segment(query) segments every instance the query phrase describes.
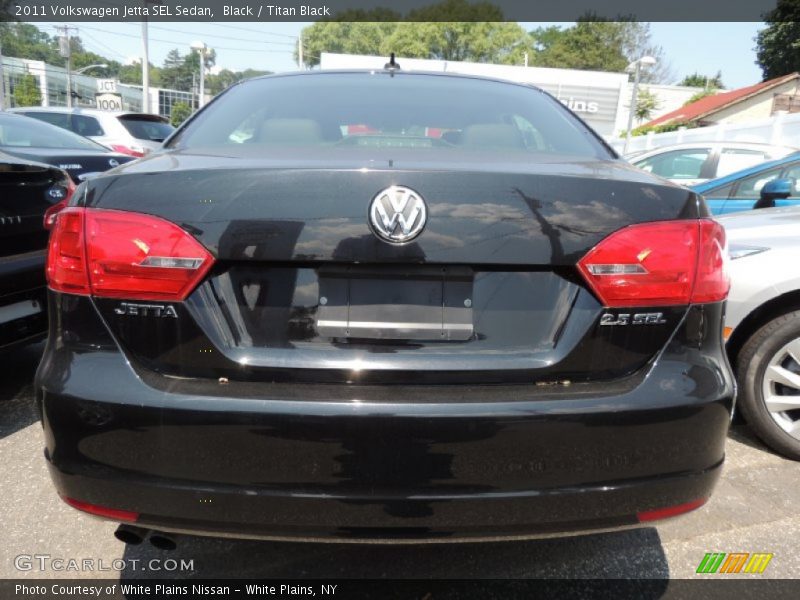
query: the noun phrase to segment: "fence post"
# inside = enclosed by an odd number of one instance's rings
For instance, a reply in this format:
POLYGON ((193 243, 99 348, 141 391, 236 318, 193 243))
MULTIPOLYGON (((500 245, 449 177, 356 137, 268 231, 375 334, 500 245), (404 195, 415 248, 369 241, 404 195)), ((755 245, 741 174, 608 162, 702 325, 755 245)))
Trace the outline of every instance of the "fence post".
POLYGON ((770 144, 774 145, 778 145, 782 142, 783 124, 785 119, 786 111, 778 111, 774 116, 771 126, 770 144))
POLYGON ((687 128, 682 126, 678 128, 677 132, 676 143, 682 143, 682 142, 684 138, 684 132, 685 132, 687 128))
POLYGON ((725 123, 719 123, 716 127, 715 141, 724 141, 725 133, 727 128, 725 123))

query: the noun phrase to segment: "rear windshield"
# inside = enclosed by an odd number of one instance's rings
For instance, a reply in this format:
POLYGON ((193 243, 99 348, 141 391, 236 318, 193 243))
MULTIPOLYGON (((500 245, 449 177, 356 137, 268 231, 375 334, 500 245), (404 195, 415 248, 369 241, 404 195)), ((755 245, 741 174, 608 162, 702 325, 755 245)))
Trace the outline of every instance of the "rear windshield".
POLYGON ((6 114, 0 116, 0 146, 13 147, 31 147, 55 149, 75 149, 108 152, 108 149, 88 139, 54 125, 26 117, 6 114))
POLYGON ((171 134, 174 128, 170 125, 161 121, 143 117, 129 115, 117 117, 129 133, 136 139, 161 142, 171 134))
POLYGON ((269 149, 302 146, 397 148, 428 149, 432 148, 506 152, 553 153, 608 158, 610 154, 589 129, 553 99, 537 90, 519 85, 476 79, 402 73, 392 76, 384 72, 369 73, 333 73, 258 79, 233 87, 184 128, 169 145, 185 148, 255 145, 269 149))

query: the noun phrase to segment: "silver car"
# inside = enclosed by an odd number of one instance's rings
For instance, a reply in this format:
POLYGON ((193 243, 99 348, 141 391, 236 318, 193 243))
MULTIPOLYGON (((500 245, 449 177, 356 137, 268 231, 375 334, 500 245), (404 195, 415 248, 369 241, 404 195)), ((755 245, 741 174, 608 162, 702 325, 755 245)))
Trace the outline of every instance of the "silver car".
POLYGON ((732 284, 728 302, 725 333, 729 355, 739 386, 738 404, 745 419, 759 437, 775 451, 800 461, 800 207, 785 207, 731 214, 717 219, 726 228, 730 248, 732 284))

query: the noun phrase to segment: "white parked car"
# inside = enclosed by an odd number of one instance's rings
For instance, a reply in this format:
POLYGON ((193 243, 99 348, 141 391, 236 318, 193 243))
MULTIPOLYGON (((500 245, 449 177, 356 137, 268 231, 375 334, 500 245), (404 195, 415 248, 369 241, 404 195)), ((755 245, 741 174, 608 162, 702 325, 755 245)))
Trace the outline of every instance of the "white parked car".
POLYGON ((741 142, 697 142, 662 147, 640 153, 625 156, 635 166, 679 184, 689 186, 726 175, 766 161, 781 158, 798 150, 793 147, 741 142))
POLYGON ((160 147, 165 138, 169 136, 174 129, 166 118, 159 115, 131 112, 113 112, 94 109, 55 107, 21 107, 8 110, 50 123, 91 139, 117 152, 137 157, 141 157, 160 147))

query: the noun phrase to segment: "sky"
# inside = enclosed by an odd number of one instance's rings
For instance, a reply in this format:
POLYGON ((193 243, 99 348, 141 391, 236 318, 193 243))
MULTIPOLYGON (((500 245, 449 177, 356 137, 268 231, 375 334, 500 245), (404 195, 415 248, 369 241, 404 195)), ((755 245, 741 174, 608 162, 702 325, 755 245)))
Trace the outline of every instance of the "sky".
MULTIPOLYGON (((254 69, 278 72, 296 69, 293 53, 299 31, 311 23, 150 23, 149 30, 151 63, 161 65, 168 51, 175 48, 187 54, 193 41, 203 41, 217 51, 217 67, 235 70, 254 69)), ((747 86, 761 80, 761 71, 755 64, 754 38, 762 23, 721 22, 717 23, 651 23, 652 40, 663 47, 665 54, 678 78, 696 72, 712 76, 720 69, 727 88, 747 86)), ((79 35, 88 49, 123 63, 141 55, 141 25, 137 23, 103 23, 75 23, 79 35)), ((527 30, 559 23, 520 23, 527 30)), ((55 23, 40 23, 40 27, 50 34, 55 34, 55 23)))

